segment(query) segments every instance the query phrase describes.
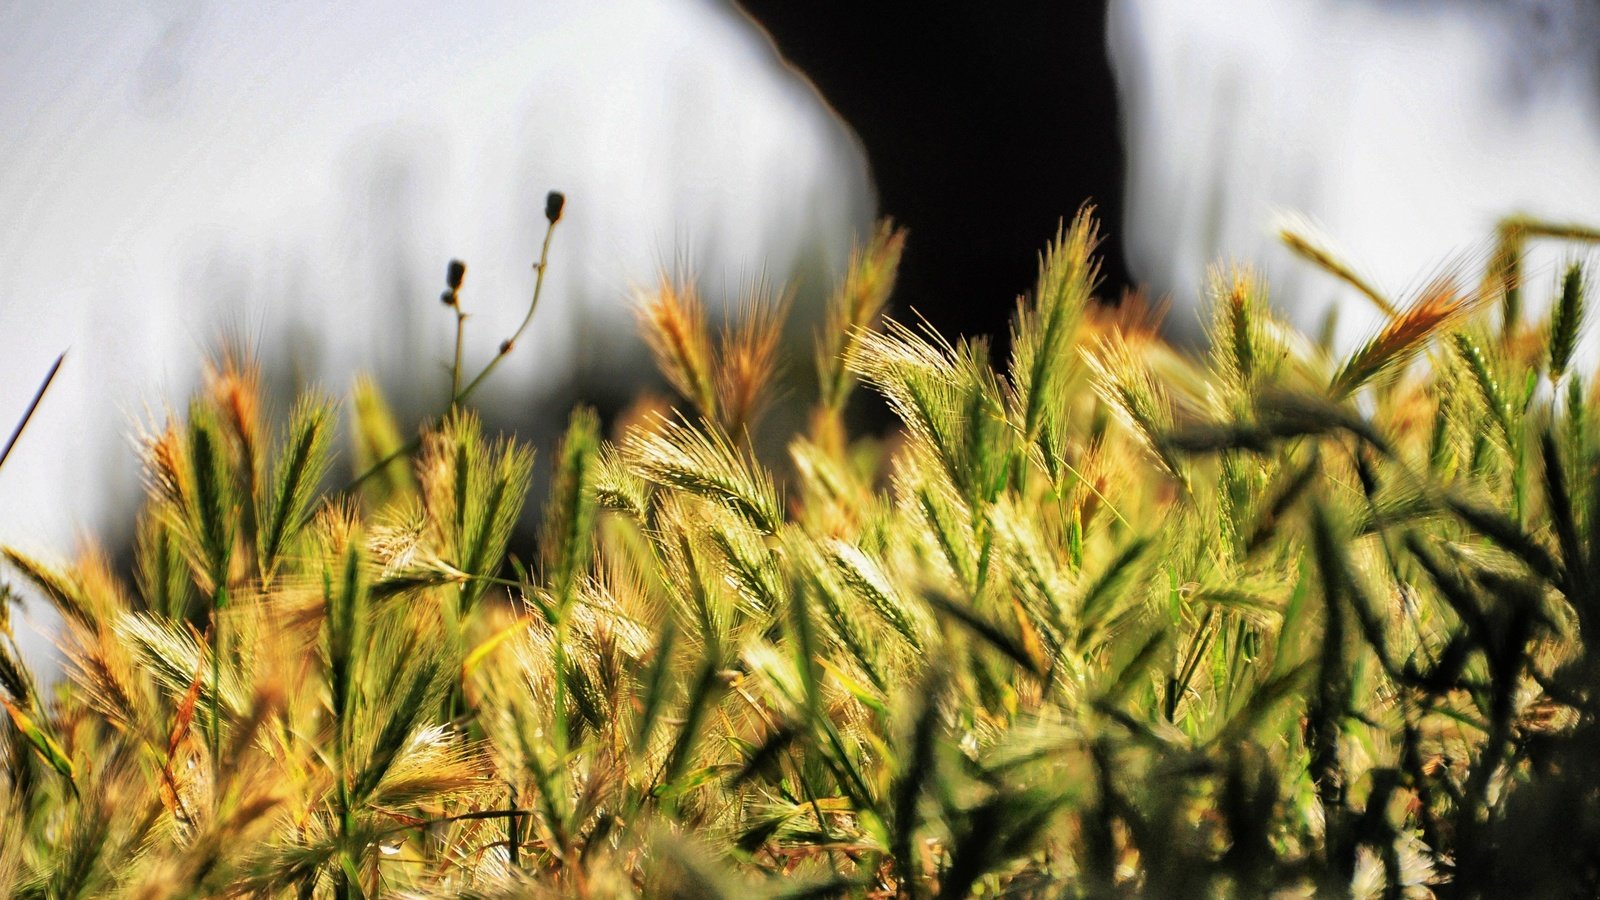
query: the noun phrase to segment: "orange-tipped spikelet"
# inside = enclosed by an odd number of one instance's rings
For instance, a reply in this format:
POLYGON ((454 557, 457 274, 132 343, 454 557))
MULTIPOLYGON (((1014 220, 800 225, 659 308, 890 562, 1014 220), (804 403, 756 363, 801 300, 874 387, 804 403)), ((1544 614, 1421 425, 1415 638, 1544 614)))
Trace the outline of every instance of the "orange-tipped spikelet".
POLYGON ((238 442, 237 449, 243 459, 253 461, 261 443, 261 404, 260 366, 254 359, 244 356, 236 348, 224 350, 219 358, 207 365, 205 376, 205 389, 231 437, 238 442))
POLYGON ((715 383, 721 424, 726 432, 740 438, 753 428, 775 397, 773 382, 778 367, 778 352, 784 323, 792 294, 775 295, 771 286, 762 284, 750 291, 740 303, 736 315, 737 323, 724 329, 717 348, 715 383))
POLYGON ((1464 292, 1453 275, 1445 274, 1431 281, 1411 304, 1396 312, 1377 334, 1361 346, 1345 363, 1331 381, 1329 390, 1336 397, 1344 397, 1383 374, 1411 360, 1429 340, 1477 308, 1483 294, 1476 292, 1464 292))
POLYGON ((152 497, 168 505, 181 508, 186 502, 186 496, 192 492, 187 464, 184 457, 178 423, 170 417, 165 425, 155 434, 147 436, 144 443, 145 476, 148 489, 152 497))
POLYGON ((707 419, 715 419, 717 411, 717 389, 712 367, 713 353, 711 336, 707 327, 704 306, 692 281, 672 278, 663 272, 655 291, 636 293, 636 312, 642 333, 660 369, 671 385, 707 419))

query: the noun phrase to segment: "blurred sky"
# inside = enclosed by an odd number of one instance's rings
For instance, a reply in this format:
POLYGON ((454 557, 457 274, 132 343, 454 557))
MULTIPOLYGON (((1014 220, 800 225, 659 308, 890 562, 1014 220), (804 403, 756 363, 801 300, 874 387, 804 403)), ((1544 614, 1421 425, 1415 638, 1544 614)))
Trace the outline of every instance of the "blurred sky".
POLYGON ((184 402, 224 332, 256 345, 277 382, 317 383, 341 397, 358 371, 375 370, 391 397, 414 417, 440 410, 447 399, 454 316, 437 302, 451 257, 467 261, 468 359, 482 365, 522 319, 532 289, 547 190, 567 193, 566 215, 554 240, 545 297, 533 326, 482 395, 494 426, 537 438, 565 418, 539 401, 610 382, 635 390, 644 369, 627 303, 631 286, 652 284, 660 267, 693 269, 713 301, 734 297, 756 280, 802 277, 805 297, 820 296, 875 212, 864 157, 854 139, 804 80, 785 69, 760 29, 722 0, 514 0, 446 4, 417 0, 243 2, 0 2, 0 420, 8 431, 57 352, 71 350, 46 402, 0 474, 0 541, 62 557, 80 530, 115 548, 130 535, 139 474, 130 431, 184 402))
MULTIPOLYGON (((826 291, 854 240, 880 211, 912 227, 900 303, 949 331, 1000 332, 1057 220, 1093 198, 1108 226, 1105 294, 1136 283, 1173 298, 1176 329, 1192 335, 1207 264, 1229 258, 1263 264, 1280 305, 1309 330, 1338 302, 1347 344, 1375 325, 1371 312, 1287 257, 1273 242, 1274 222, 1289 209, 1311 215, 1379 282, 1400 294, 1448 259, 1481 252, 1494 221, 1511 211, 1600 223, 1595 0, 1126 0, 1000 4, 759 0, 705 0, 530 0, 444 4, 411 0, 257 3, 0 0, 0 423, 13 422, 56 352, 72 349, 55 389, 0 477, 0 540, 60 551, 79 527, 98 534, 125 516, 138 491, 128 427, 183 399, 197 381, 198 361, 228 329, 259 345, 280 382, 318 382, 340 395, 356 370, 376 370, 404 407, 421 415, 446 393, 452 318, 436 303, 448 259, 468 261, 469 357, 484 360, 522 317, 548 189, 569 195, 537 323, 487 398, 500 425, 550 421, 536 397, 640 377, 627 293, 662 266, 686 265, 723 301, 759 278, 801 278, 802 314, 826 291)), ((1566 248, 1546 248, 1532 271, 1549 275, 1566 248)))
POLYGON ((64 527, 125 506, 136 489, 125 429, 129 420, 183 399, 224 330, 261 347, 270 369, 344 393, 355 371, 374 368, 402 405, 416 414, 437 408, 447 390, 454 317, 437 303, 448 259, 466 260, 469 358, 484 361, 522 318, 533 283, 547 190, 565 190, 568 210, 554 244, 546 297, 529 337, 497 376, 488 399, 510 425, 537 394, 564 388, 579 368, 618 375, 634 344, 628 290, 681 263, 699 272, 714 300, 764 276, 829 281, 874 208, 861 152, 804 81, 783 70, 765 37, 731 7, 714 0, 595 0, 560 2, 133 3, 89 0, 59 5, 13 3, 0 8, 0 296, 0 420, 12 422, 56 352, 72 351, 48 402, 0 476, 0 539, 62 540, 64 527))
MULTIPOLYGON (((1264 268, 1278 304, 1300 328, 1315 333, 1329 308, 1339 307, 1338 345, 1351 346, 1379 326, 1377 310, 1291 256, 1273 238, 1275 226, 1288 212, 1308 216, 1379 286, 1404 301, 1446 264, 1462 264, 1470 285, 1480 272, 1496 222, 1512 213, 1600 226, 1600 4, 1590 0, 1181 0, 1111 0, 1109 42, 1119 83, 1128 154, 1125 247, 1130 270, 1156 292, 1172 294, 1175 325, 1193 332, 1201 271, 1211 262, 1233 259, 1264 268)), ((1588 249, 1542 244, 1529 256, 1530 302, 1550 297, 1561 261, 1588 249)))

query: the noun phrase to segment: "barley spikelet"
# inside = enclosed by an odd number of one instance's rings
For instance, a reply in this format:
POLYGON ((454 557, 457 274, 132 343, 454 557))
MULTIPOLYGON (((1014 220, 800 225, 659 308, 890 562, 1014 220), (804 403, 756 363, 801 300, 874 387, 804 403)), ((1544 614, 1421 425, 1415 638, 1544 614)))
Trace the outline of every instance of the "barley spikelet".
POLYGON ((713 356, 711 337, 706 324, 704 306, 692 281, 676 281, 663 273, 654 292, 637 292, 635 300, 635 308, 641 331, 662 373, 679 393, 691 402, 703 417, 713 420, 717 417, 717 388, 712 366, 713 356))
POLYGON ((1032 297, 1019 301, 1012 325, 1011 388, 1024 440, 1036 440, 1045 424, 1045 416, 1064 405, 1060 389, 1078 359, 1071 351, 1079 324, 1085 313, 1098 279, 1098 262, 1092 256, 1100 240, 1091 205, 1083 207, 1068 226, 1059 227, 1056 236, 1040 256, 1037 283, 1032 297))
POLYGON ((1397 308, 1387 297, 1340 258, 1330 246, 1329 240, 1307 221, 1296 217, 1284 223, 1279 230, 1279 237, 1288 249, 1357 290, 1387 316, 1392 317, 1399 315, 1397 308))
POLYGON ((1185 477, 1177 458, 1168 452, 1162 439, 1172 428, 1172 406, 1166 390, 1156 379, 1148 367, 1118 334, 1110 334, 1082 352, 1092 374, 1096 394, 1129 426, 1141 445, 1171 474, 1181 482, 1185 477))
POLYGON ((767 472, 738 452, 721 432, 696 429, 683 421, 662 419, 656 432, 645 432, 637 428, 630 431, 622 446, 622 456, 637 476, 651 482, 708 498, 727 505, 764 534, 775 534, 784 519, 776 488, 767 472))
POLYGON ((850 382, 861 334, 875 330, 887 306, 906 239, 906 230, 894 228, 890 219, 880 221, 866 244, 853 249, 844 279, 828 302, 825 325, 817 339, 817 363, 822 404, 828 408, 839 409, 849 394, 850 382))
POLYGON ((763 283, 758 285, 743 298, 735 315, 738 324, 724 329, 718 345, 715 384, 720 422, 725 432, 736 436, 743 435, 755 427, 768 406, 775 398, 773 380, 777 372, 779 343, 792 294, 776 294, 770 285, 763 283))
POLYGON ((1347 396, 1360 387, 1408 362, 1433 338, 1476 307, 1479 294, 1463 294, 1453 277, 1446 275, 1431 282, 1411 305, 1393 315, 1378 333, 1359 348, 1345 363, 1331 381, 1329 391, 1336 397, 1347 396))
POLYGON ((1549 369, 1552 380, 1559 380, 1565 373, 1578 342, 1579 336, 1585 324, 1585 282, 1583 266, 1575 261, 1568 266, 1562 276, 1558 301, 1552 311, 1549 340, 1549 369))

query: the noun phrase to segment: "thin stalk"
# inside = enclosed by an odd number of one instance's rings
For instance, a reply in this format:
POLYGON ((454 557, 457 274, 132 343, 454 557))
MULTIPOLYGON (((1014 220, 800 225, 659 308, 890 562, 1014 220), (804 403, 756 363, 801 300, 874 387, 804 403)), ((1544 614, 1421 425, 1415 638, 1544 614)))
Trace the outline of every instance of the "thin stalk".
POLYGON ((454 396, 451 404, 452 408, 467 400, 476 389, 495 369, 498 365, 512 350, 531 322, 538 306, 547 269, 548 253, 556 224, 559 219, 550 220, 542 245, 540 259, 536 267, 536 284, 530 304, 524 319, 510 338, 501 344, 498 352, 469 384, 454 396))
POLYGON ((507 820, 507 839, 510 865, 514 869, 520 868, 520 842, 519 819, 515 811, 517 807, 518 799, 515 783, 508 782, 508 807, 513 811, 506 816, 507 820))
POLYGON ((1215 608, 1208 608, 1199 626, 1191 637, 1184 659, 1178 672, 1169 682, 1164 711, 1168 723, 1174 723, 1176 712, 1196 673, 1202 656, 1206 652, 1215 636, 1212 627, 1215 612, 1215 608))
POLYGON ((410 830, 424 830, 445 824, 467 821, 507 818, 523 819, 536 815, 538 810, 530 808, 510 808, 506 809, 477 810, 456 814, 423 819, 409 820, 376 832, 377 836, 384 837, 410 830))
POLYGON ((347 724, 348 717, 347 698, 336 692, 333 702, 336 717, 333 752, 334 756, 339 825, 339 844, 340 864, 334 871, 335 896, 341 898, 349 897, 347 869, 353 867, 353 861, 349 857, 349 843, 353 825, 354 816, 351 808, 347 764, 348 747, 347 724))
POLYGON ((456 313, 456 326, 454 350, 454 357, 452 366, 451 407, 455 405, 456 399, 460 394, 460 385, 462 369, 463 355, 464 323, 467 317, 457 301, 454 305, 456 313))
MULTIPOLYGON (((355 861, 350 855, 349 843, 353 825, 353 814, 350 804, 348 781, 346 777, 343 742, 339 740, 335 746, 337 787, 337 800, 339 807, 339 820, 340 838, 339 845, 340 865, 334 869, 334 887, 335 897, 343 900, 350 896, 348 872, 355 868, 355 861)), ((342 724, 339 730, 343 731, 342 724)))
POLYGON ((567 707, 569 689, 566 669, 568 661, 566 649, 569 634, 567 610, 561 609, 556 627, 556 640, 554 648, 553 699, 554 729, 553 740, 558 758, 565 758, 568 752, 569 725, 567 707))
MULTIPOLYGON (((539 262, 535 265, 536 281, 529 307, 523 320, 511 337, 502 342, 496 354, 465 387, 457 390, 461 368, 461 340, 459 311, 456 353, 456 364, 453 370, 452 396, 447 413, 468 400, 476 390, 512 350, 531 322, 539 304, 548 263, 548 254, 556 224, 560 220, 558 216, 549 221, 542 245, 539 262)), ((417 436, 374 463, 344 487, 342 493, 352 492, 397 459, 415 453, 421 446, 421 436, 417 436)))
POLYGON ((214 598, 210 632, 212 641, 211 654, 210 731, 210 751, 213 773, 213 804, 220 806, 221 798, 221 776, 222 768, 220 734, 220 717, 221 669, 220 660, 225 649, 221 612, 227 605, 226 575, 217 577, 217 589, 214 598))
POLYGON ((57 358, 36 391, 23 415, 14 428, 0 453, 0 467, 5 462, 31 418, 34 414, 60 368, 66 355, 64 350, 57 358))

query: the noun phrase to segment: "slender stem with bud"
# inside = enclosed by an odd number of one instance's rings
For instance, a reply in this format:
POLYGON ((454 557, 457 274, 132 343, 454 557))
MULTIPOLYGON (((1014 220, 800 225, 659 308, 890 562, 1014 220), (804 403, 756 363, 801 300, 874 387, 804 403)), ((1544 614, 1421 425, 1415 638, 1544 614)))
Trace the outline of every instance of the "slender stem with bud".
MULTIPOLYGON (((556 224, 561 220, 565 199, 560 192, 551 191, 547 196, 546 207, 547 229, 543 240, 539 261, 535 266, 536 276, 535 288, 525 317, 511 337, 501 343, 497 353, 465 387, 458 390, 461 368, 462 314, 456 292, 459 287, 459 281, 444 295, 445 302, 457 308, 456 360, 452 373, 452 398, 447 409, 452 411, 466 401, 512 350, 531 322, 540 300, 548 261, 548 254, 556 224)), ((412 454, 420 448, 420 438, 414 438, 374 463, 344 487, 346 492, 354 491, 374 475, 399 458, 412 454)), ((457 272, 454 262, 450 270, 450 277, 455 280, 457 272)), ((460 270, 464 275, 464 264, 460 270)))
POLYGON ((455 311, 456 321, 454 355, 451 373, 452 377, 451 392, 452 404, 459 393, 462 367, 465 314, 460 302, 460 291, 465 273, 465 264, 459 260, 452 260, 447 270, 447 289, 441 297, 441 301, 455 311))
POLYGON ((535 265, 536 281, 531 302, 524 319, 510 338, 502 342, 497 353, 468 385, 453 397, 452 408, 466 401, 483 381, 493 372, 503 358, 510 353, 531 322, 539 303, 547 267, 548 253, 555 225, 559 218, 559 213, 557 218, 551 219, 544 238, 539 262, 535 265))

